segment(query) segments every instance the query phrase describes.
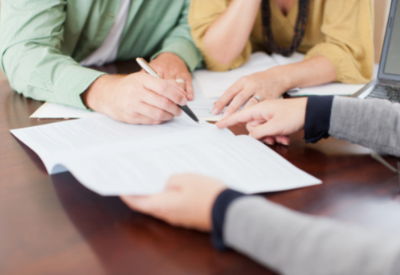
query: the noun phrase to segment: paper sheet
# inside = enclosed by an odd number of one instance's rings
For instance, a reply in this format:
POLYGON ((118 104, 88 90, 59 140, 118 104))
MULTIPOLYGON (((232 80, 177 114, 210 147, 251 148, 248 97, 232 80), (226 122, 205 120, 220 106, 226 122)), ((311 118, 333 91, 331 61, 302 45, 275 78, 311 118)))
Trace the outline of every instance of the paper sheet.
POLYGON ((193 72, 193 77, 196 81, 205 97, 206 98, 218 98, 231 86, 238 80, 242 77, 266 70, 271 68, 277 66, 276 61, 270 56, 263 52, 256 52, 251 55, 249 61, 240 67, 236 69, 231 70, 224 72, 215 72, 209 71, 204 69, 193 72))
MULTIPOLYGON (((367 84, 353 84, 333 83, 321 85, 318 86, 298 89, 295 89, 291 91, 288 91, 288 94, 292 96, 298 96, 321 95, 337 95, 348 96, 352 95, 358 91, 367 84)), ((373 73, 373 79, 376 79, 379 69, 379 64, 374 64, 373 73)))
POLYGON ((288 94, 292 96, 298 96, 321 95, 338 95, 347 96, 351 95, 355 93, 365 85, 366 84, 352 84, 332 83, 328 83, 330 84, 326 84, 312 87, 308 87, 299 89, 295 89, 291 91, 288 91, 288 94))
POLYGON ((193 173, 206 175, 225 182, 231 188, 246 193, 258 193, 270 191, 277 191, 291 189, 320 183, 321 182, 293 166, 269 148, 248 136, 241 136, 222 139, 204 141, 148 150, 133 151, 108 157, 96 158, 89 162, 85 161, 71 161, 64 164, 80 182, 84 183, 90 189, 94 190, 103 195, 135 194, 140 195, 152 194, 162 191, 168 178, 175 174, 182 173, 193 173))
POLYGON ((63 172, 67 169, 85 186, 102 195, 134 194, 139 195, 151 194, 162 191, 167 180, 170 176, 177 173, 190 172, 211 176, 221 180, 234 189, 248 193, 284 190, 317 184, 319 180, 299 170, 263 144, 247 136, 236 137, 228 130, 221 130, 210 124, 204 122, 198 124, 183 116, 158 126, 124 124, 105 117, 94 117, 20 129, 11 130, 12 134, 36 152, 45 164, 47 171, 51 174, 63 172))
POLYGON ((46 102, 42 106, 35 111, 29 118, 50 119, 59 119, 80 118, 102 116, 102 114, 98 113, 67 106, 46 102))

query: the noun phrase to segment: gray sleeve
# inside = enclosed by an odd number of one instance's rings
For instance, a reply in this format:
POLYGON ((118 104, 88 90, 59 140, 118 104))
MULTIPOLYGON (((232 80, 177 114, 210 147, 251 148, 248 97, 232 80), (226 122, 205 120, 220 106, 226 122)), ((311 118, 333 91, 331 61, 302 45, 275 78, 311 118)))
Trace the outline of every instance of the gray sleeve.
POLYGON ((227 246, 245 254, 260 263, 283 274, 309 275, 320 274, 328 275, 332 274, 349 275, 362 274, 366 275, 373 274, 400 274, 400 240, 388 238, 375 233, 327 220, 297 213, 270 202, 260 197, 248 196, 235 200, 229 207, 226 214, 223 231, 224 241, 227 246))
POLYGON ((333 101, 330 124, 329 134, 333 137, 346 140, 353 143, 359 144, 372 149, 376 151, 393 155, 400 156, 400 104, 378 99, 368 99, 364 100, 352 98, 339 97, 335 97, 333 101))

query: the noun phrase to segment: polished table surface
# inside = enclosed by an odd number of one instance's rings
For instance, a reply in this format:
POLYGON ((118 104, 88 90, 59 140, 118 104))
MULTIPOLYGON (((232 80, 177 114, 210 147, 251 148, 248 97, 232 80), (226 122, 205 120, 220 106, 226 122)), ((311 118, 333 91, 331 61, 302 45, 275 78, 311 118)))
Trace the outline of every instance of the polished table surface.
MULTIPOLYGON (((209 235, 195 231, 172 227, 163 222, 130 210, 116 197, 102 197, 86 189, 68 173, 49 176, 37 155, 9 133, 10 129, 51 123, 55 120, 40 120, 27 118, 43 103, 22 97, 13 91, 7 82, 0 82, 0 274, 276 274, 249 259, 233 251, 219 252, 212 248, 209 235)), ((298 167, 323 181, 321 185, 289 191, 264 194, 268 199, 298 211, 326 217, 394 234, 400 231, 400 201, 396 175, 370 157, 371 150, 331 138, 315 144, 305 144, 302 138, 303 132, 292 136, 292 144, 288 147, 277 145, 270 147, 298 167)), ((129 73, 138 69, 134 62, 127 61, 96 68, 111 73, 129 73)), ((242 125, 231 129, 236 134, 247 133, 242 125)), ((385 159, 394 166, 397 159, 386 155, 385 159)))

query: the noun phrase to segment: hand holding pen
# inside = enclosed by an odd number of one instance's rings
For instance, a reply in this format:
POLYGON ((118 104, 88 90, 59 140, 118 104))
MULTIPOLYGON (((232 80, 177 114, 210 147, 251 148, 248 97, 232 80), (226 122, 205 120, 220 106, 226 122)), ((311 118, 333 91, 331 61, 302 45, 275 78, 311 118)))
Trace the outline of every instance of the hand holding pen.
MULTIPOLYGON (((142 58, 137 58, 136 60, 137 62, 142 68, 144 70, 151 75, 157 78, 161 79, 161 78, 157 72, 142 58)), ((182 105, 178 105, 186 114, 194 120, 194 121, 199 122, 198 118, 196 116, 187 105, 181 106, 182 105)), ((180 88, 176 86, 177 89, 181 90, 180 88)), ((184 93, 183 90, 182 93, 184 93)))

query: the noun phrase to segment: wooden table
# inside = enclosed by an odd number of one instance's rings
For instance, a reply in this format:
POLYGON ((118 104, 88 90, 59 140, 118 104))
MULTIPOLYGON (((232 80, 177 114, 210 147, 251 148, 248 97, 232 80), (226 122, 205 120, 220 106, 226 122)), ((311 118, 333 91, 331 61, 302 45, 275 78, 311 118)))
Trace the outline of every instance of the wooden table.
MULTIPOLYGON (((208 234, 172 227, 163 222, 130 210, 116 197, 102 197, 88 190, 76 181, 69 172, 49 177, 40 159, 35 153, 18 141, 9 133, 10 129, 18 128, 54 122, 27 118, 42 104, 23 97, 12 91, 7 81, 0 84, 0 274, 230 274, 274 274, 251 260, 233 251, 220 252, 213 249, 208 234)), ((314 214, 385 231, 392 234, 398 233, 400 228, 400 216, 399 189, 396 175, 370 157, 368 149, 330 138, 313 145, 303 143, 303 132, 292 136, 292 144, 288 147, 277 145, 271 148, 298 167, 322 180, 322 185, 265 195, 271 200, 301 212, 314 214)), ((113 73, 127 73, 138 70, 134 62, 119 62, 98 69, 113 73)), ((243 126, 232 129, 236 134, 245 133, 243 126)), ((393 166, 397 160, 393 157, 385 157, 393 166)))

